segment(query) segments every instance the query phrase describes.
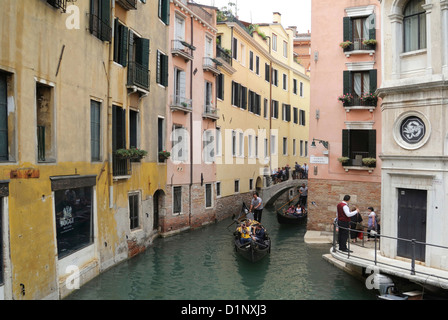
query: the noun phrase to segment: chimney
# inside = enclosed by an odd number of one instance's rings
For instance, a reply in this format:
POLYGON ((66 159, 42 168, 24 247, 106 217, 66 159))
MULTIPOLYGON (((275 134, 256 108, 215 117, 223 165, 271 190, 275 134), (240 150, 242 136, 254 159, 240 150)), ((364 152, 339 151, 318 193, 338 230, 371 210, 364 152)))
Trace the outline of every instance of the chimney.
POLYGON ((281 24, 281 14, 278 12, 274 12, 273 15, 273 23, 276 23, 281 24))

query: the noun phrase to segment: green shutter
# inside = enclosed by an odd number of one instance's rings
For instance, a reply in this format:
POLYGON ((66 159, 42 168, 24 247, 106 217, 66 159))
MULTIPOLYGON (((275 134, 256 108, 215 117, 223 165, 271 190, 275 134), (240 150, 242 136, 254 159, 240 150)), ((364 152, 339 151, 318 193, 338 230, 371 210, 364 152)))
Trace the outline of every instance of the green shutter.
POLYGON ((343 41, 350 41, 354 42, 353 41, 352 22, 350 17, 343 17, 343 41))
POLYGON ((162 85, 166 87, 168 86, 168 56, 163 54, 161 54, 162 73, 161 77, 162 79, 162 85))
POLYGON ((110 26, 110 19, 111 11, 110 0, 101 0, 101 11, 100 18, 102 22, 108 26, 110 26))
POLYGON ((161 15, 159 16, 162 21, 167 25, 169 25, 170 9, 170 1, 168 0, 161 0, 159 3, 159 5, 161 5, 160 13, 161 15))
POLYGON ((343 130, 342 131, 342 156, 345 157, 350 157, 350 145, 349 140, 350 134, 350 130, 345 129, 343 130))
POLYGON ((370 80, 369 78, 370 84, 370 93, 374 93, 377 89, 377 70, 375 69, 371 70, 369 72, 370 80))
POLYGON ((149 39, 141 38, 137 38, 137 43, 136 62, 137 62, 142 65, 145 69, 149 69, 149 55, 150 41, 149 39))
POLYGON ((126 26, 122 25, 121 30, 121 39, 120 48, 120 64, 124 67, 128 66, 127 65, 128 42, 129 34, 129 30, 126 26))
POLYGON ((343 71, 343 94, 351 93, 352 89, 351 80, 351 72, 349 71, 343 71))
POLYGON ((368 18, 369 24, 369 39, 373 40, 376 39, 375 19, 375 14, 371 14, 368 18))
POLYGON ((369 130, 369 157, 372 158, 376 158, 376 130, 369 130))

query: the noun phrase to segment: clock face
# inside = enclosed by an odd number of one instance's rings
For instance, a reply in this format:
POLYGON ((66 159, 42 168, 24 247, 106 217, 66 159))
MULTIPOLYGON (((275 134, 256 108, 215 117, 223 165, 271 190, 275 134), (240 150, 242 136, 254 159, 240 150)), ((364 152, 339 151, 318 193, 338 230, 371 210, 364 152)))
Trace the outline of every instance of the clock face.
POLYGON ((406 142, 410 144, 415 144, 420 142, 424 137, 426 133, 426 128, 425 124, 419 117, 415 116, 411 116, 404 119, 401 124, 400 128, 400 132, 402 139, 406 142))

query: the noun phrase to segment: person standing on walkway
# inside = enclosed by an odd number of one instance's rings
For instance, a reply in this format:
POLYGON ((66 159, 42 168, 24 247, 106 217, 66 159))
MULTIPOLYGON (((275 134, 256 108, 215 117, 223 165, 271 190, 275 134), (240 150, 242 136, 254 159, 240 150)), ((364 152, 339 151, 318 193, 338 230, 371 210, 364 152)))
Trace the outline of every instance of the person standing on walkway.
POLYGON ((259 197, 258 192, 254 192, 252 201, 251 202, 250 211, 253 212, 254 212, 254 220, 256 221, 261 222, 261 219, 263 207, 263 203, 261 198, 259 197))
POLYGON ((350 252, 347 248, 347 242, 349 235, 349 230, 348 230, 350 222, 350 218, 360 212, 357 207, 354 211, 350 211, 348 204, 350 200, 350 195, 345 195, 342 202, 337 205, 337 215, 339 230, 338 238, 339 246, 339 250, 345 252, 350 252))
POLYGON ((305 209, 307 206, 307 197, 308 189, 304 182, 301 187, 299 189, 299 195, 300 193, 299 200, 300 206, 304 207, 305 209))

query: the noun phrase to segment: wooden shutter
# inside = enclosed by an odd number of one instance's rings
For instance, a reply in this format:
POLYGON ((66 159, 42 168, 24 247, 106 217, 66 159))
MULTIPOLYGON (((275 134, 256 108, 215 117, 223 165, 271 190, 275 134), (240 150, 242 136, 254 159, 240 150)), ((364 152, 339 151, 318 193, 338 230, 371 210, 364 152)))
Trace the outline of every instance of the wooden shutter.
POLYGON ((0 160, 8 160, 8 127, 7 106, 7 75, 0 73, 0 160))
POLYGON ((129 30, 126 26, 122 25, 120 29, 121 29, 120 36, 120 64, 124 67, 128 66, 127 65, 128 42, 129 34, 129 30))
POLYGON ((247 97, 248 91, 246 87, 242 86, 241 85, 241 90, 242 94, 241 95, 241 103, 240 107, 245 110, 247 109, 247 103, 248 99, 247 97))
POLYGON ((170 11, 170 1, 168 0, 159 0, 159 7, 160 5, 159 12, 159 18, 167 25, 169 25, 170 11))
POLYGON ((270 68, 269 64, 266 63, 265 66, 265 80, 268 82, 270 82, 270 68))
POLYGON ((369 39, 371 39, 375 40, 376 38, 376 32, 375 25, 376 23, 375 18, 375 14, 371 14, 368 18, 369 24, 369 39))
POLYGON ((376 158, 376 130, 369 130, 369 157, 372 158, 376 158))
POLYGON ((351 72, 349 71, 343 71, 343 94, 352 93, 352 81, 351 72))
POLYGON ((102 22, 102 24, 100 23, 99 27, 100 33, 100 39, 103 41, 110 41, 110 28, 109 30, 111 23, 111 9, 110 0, 100 0, 101 2, 101 8, 99 17, 102 22), (105 26, 109 27, 106 30, 105 26))
POLYGON ((374 93, 377 89, 377 70, 375 69, 369 71, 370 91, 370 93, 374 93))
POLYGON ((168 56, 163 54, 160 54, 161 64, 161 84, 166 87, 168 86, 168 56))
POLYGON ((137 38, 136 43, 137 43, 136 62, 137 62, 142 65, 142 67, 148 70, 149 70, 149 55, 150 41, 149 39, 141 38, 137 38))
POLYGON ((352 21, 350 17, 343 17, 343 41, 351 41, 353 42, 352 22, 352 21))
POLYGON ((345 157, 350 157, 350 144, 349 140, 350 136, 350 130, 344 129, 342 132, 342 156, 345 157))

